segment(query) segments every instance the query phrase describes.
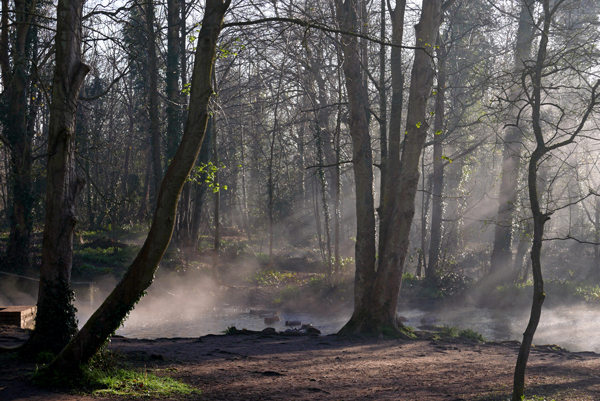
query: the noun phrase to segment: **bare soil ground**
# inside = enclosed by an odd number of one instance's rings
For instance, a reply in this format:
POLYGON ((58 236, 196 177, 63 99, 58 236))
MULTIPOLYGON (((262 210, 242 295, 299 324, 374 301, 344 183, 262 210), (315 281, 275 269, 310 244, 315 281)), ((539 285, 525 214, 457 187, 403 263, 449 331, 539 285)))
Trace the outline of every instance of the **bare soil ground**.
MULTIPOLYGON (((255 334, 251 335, 229 335, 149 340, 140 340, 118 337, 111 340, 110 348, 123 354, 130 363, 159 375, 168 375, 200 389, 203 393, 174 398, 180 400, 388 400, 505 400, 509 397, 518 347, 517 342, 479 343, 456 340, 442 341, 426 337, 414 340, 328 336, 307 336, 290 337, 279 334, 255 334)), ((528 367, 526 395, 549 400, 600 400, 600 354, 567 352, 555 346, 537 346, 532 350, 528 367)), ((92 396, 42 390, 33 386, 28 379, 36 366, 3 354, 0 358, 0 401, 22 400, 35 401, 47 400, 76 401, 99 399, 92 396)), ((16 346, 27 338, 28 332, 0 327, 0 346, 16 346)), ((101 397, 107 401, 117 398, 101 397)))

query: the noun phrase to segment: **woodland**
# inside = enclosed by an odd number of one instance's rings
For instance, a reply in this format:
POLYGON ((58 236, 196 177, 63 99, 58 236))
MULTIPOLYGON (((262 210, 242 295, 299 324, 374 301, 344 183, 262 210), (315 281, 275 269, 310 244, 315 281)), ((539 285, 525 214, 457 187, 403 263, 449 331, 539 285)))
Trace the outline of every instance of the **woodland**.
POLYGON ((40 278, 35 329, 19 351, 25 358, 52 352, 48 370, 72 376, 100 350, 162 271, 175 275, 199 269, 221 286, 237 288, 226 280, 236 273, 227 263, 233 257, 258 259, 261 270, 270 274, 302 252, 311 251, 304 258, 329 298, 347 283, 353 314, 338 334, 411 337, 397 317, 398 304, 407 293, 403 281, 419 288, 411 293, 417 301, 440 302, 467 294, 481 303, 526 292, 531 315, 520 346, 514 374, 513 401, 523 399, 527 363, 546 297, 577 299, 596 305, 600 297, 600 174, 598 154, 600 3, 594 0, 329 0, 221 0, 189 1, 2 0, 0 40, 0 190, 1 264, 3 272, 40 278), (72 279, 93 280, 109 273, 120 281, 82 328, 76 324, 72 279), (100 238, 109 244, 111 256, 128 254, 117 268, 115 259, 83 261, 84 248, 100 238), (122 243, 136 237, 135 246, 122 243))

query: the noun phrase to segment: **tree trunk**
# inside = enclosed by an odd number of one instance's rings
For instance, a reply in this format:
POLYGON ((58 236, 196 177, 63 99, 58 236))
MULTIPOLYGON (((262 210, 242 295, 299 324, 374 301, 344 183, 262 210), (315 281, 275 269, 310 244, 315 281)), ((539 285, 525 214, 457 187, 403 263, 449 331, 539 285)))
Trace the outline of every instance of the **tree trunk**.
MULTIPOLYGON (((491 258, 490 277, 497 280, 510 271, 509 267, 512 259, 511 244, 512 240, 512 227, 513 215, 517 198, 517 192, 519 172, 519 166, 522 148, 522 131, 518 125, 513 125, 507 129, 504 142, 501 184, 499 194, 499 204, 493 248, 491 258)), ((531 58, 531 46, 534 38, 535 26, 531 20, 533 0, 523 0, 519 18, 519 26, 517 31, 514 66, 515 82, 520 82, 520 76, 524 73, 525 61, 531 58)), ((516 83, 511 89, 510 98, 511 102, 516 102, 520 95, 520 85, 516 83)), ((511 104, 511 117, 517 122, 520 108, 515 104, 511 104)))
POLYGON ((180 146, 162 181, 152 225, 144 245, 121 281, 84 326, 49 366, 50 370, 58 371, 62 374, 76 372, 79 366, 88 362, 126 317, 153 281, 155 271, 170 241, 174 225, 179 194, 196 160, 202 144, 208 118, 208 103, 213 91, 211 84, 211 74, 216 51, 217 40, 221 29, 224 14, 231 3, 227 0, 208 0, 197 44, 195 63, 192 81, 189 114, 180 146))
MULTIPOLYGON (((206 192, 207 185, 205 181, 207 176, 204 172, 199 180, 199 185, 196 185, 197 189, 193 198, 194 207, 193 208, 193 213, 191 219, 191 229, 190 236, 192 240, 192 244, 197 247, 202 214, 202 210, 204 203, 204 196, 206 192)), ((210 161, 212 150, 213 123, 212 122, 213 116, 209 116, 209 118, 205 134, 205 138, 202 144, 199 156, 196 164, 205 165, 210 161)))
MULTIPOLYGON (((355 309, 352 318, 341 331, 352 331, 356 321, 364 318, 363 314, 368 313, 368 307, 367 303, 371 295, 371 287, 375 277, 375 263, 376 255, 374 203, 372 188, 373 184, 372 153, 367 116, 368 100, 367 90, 363 83, 359 54, 358 41, 355 36, 341 36, 341 45, 344 57, 343 67, 348 97, 349 117, 349 125, 353 148, 353 162, 356 191, 356 209, 357 229, 355 249, 355 265, 356 263, 354 298, 355 309)), ((359 31, 356 0, 336 0, 336 10, 339 26, 343 31, 354 32, 359 31)))
POLYGON ((167 129, 166 127, 167 147, 166 159, 169 161, 174 157, 181 137, 181 91, 179 87, 180 69, 179 61, 180 45, 179 30, 180 20, 180 10, 181 0, 167 0, 167 52, 166 75, 166 95, 168 100, 166 105, 167 129))
POLYGON ((49 351, 57 353, 68 343, 77 330, 77 322, 73 305, 74 296, 70 283, 73 255, 73 233, 77 220, 75 216, 75 201, 84 184, 84 180, 76 176, 75 142, 76 119, 79 91, 90 68, 81 61, 82 13, 84 0, 59 0, 57 11, 56 53, 56 64, 53 85, 52 102, 50 106, 50 128, 48 146, 46 211, 42 250, 42 260, 35 329, 23 350, 27 354, 36 355, 41 351, 49 351))
MULTIPOLYGON (((412 72, 408 111, 407 127, 402 154, 402 169, 398 176, 398 185, 391 204, 382 216, 382 224, 386 227, 381 232, 380 240, 384 240, 377 270, 374 265, 374 242, 367 245, 373 246, 364 253, 373 259, 363 260, 370 263, 359 264, 359 241, 362 232, 357 232, 357 278, 355 282, 355 309, 350 321, 342 328, 341 332, 353 333, 362 332, 380 332, 388 327, 400 334, 396 321, 396 313, 403 268, 409 244, 409 234, 415 210, 415 198, 419 177, 419 162, 422 148, 427 134, 426 108, 435 75, 431 55, 426 52, 434 48, 442 18, 442 0, 424 0, 420 22, 415 26, 417 43, 431 45, 416 50, 412 72), (363 274, 359 282, 359 268, 363 274)), ((368 128, 356 125, 366 131, 361 135, 353 134, 354 160, 357 194, 357 211, 364 213, 369 210, 369 217, 373 217, 371 185, 362 187, 357 170, 364 157, 358 150, 368 149, 370 157, 370 146, 356 140, 368 137, 368 128), (367 203, 359 195, 360 191, 368 192, 371 196, 371 204, 367 203), (361 203, 368 205, 370 209, 364 208, 361 203)), ((361 105, 367 105, 366 98, 358 97, 361 93, 353 89, 353 80, 350 58, 353 54, 351 46, 352 40, 347 38, 342 44, 345 58, 344 68, 347 82, 349 104, 352 108, 352 99, 358 99, 361 105)), ((353 20, 351 0, 343 4, 338 2, 338 18, 353 20)), ((357 221, 360 225, 360 214, 357 212, 357 221)), ((351 133, 353 128, 353 119, 350 123, 351 133)), ((343 30, 353 27, 346 25, 343 30)))
POLYGON ((163 173, 161 159, 161 139, 160 134, 159 111, 158 88, 158 60, 156 52, 156 34, 154 28, 154 5, 153 0, 149 0, 146 4, 146 20, 148 61, 149 87, 148 100, 152 157, 153 171, 154 195, 154 200, 157 201, 163 173))
MULTIPOLYGON (((391 51, 391 62, 392 96, 389 127, 389 146, 384 154, 382 147, 382 160, 380 203, 378 211, 380 219, 379 226, 379 247, 378 252, 381 256, 386 239, 385 235, 388 229, 389 222, 384 217, 393 204, 397 188, 398 176, 400 169, 400 160, 401 128, 403 101, 404 77, 402 67, 401 48, 393 47, 391 51)), ((396 2, 396 6, 393 10, 388 2, 388 6, 392 21, 392 44, 402 45, 406 0, 400 0, 396 2)))
POLYGON ((540 33, 540 42, 535 65, 528 67, 531 78, 530 102, 532 113, 532 125, 536 143, 536 147, 529 160, 528 177, 528 189, 532 214, 534 234, 531 255, 534 290, 530 317, 519 352, 514 374, 512 401, 521 401, 524 396, 525 372, 531 346, 535 332, 539 323, 543 304, 545 298, 544 285, 540 261, 545 222, 550 219, 550 213, 542 212, 539 199, 537 186, 538 178, 538 170, 549 152, 555 149, 572 144, 585 125, 592 111, 598 104, 597 91, 600 86, 600 79, 596 82, 591 91, 591 99, 579 123, 573 131, 568 134, 566 140, 548 145, 545 140, 542 125, 542 101, 546 94, 545 88, 542 88, 542 78, 546 76, 548 71, 545 65, 551 25, 554 13, 557 11, 557 7, 550 8, 550 0, 542 0, 543 14, 543 26, 540 33))
MULTIPOLYGON (((213 191, 214 201, 214 243, 213 266, 213 271, 215 278, 219 279, 218 270, 218 264, 219 260, 221 236, 220 232, 221 228, 221 194, 219 188, 219 159, 216 124, 216 120, 214 116, 211 120, 212 126, 212 138, 213 164, 216 168, 214 175, 213 183, 215 191, 213 191)), ((215 82, 214 78, 212 82, 215 82)))
POLYGON ((443 201, 442 197, 444 181, 444 172, 443 147, 442 140, 443 136, 445 107, 444 107, 446 87, 446 76, 445 63, 447 55, 443 41, 438 36, 438 70, 437 79, 438 83, 436 99, 434 130, 433 155, 432 200, 432 209, 430 235, 429 259, 425 277, 426 281, 431 285, 437 285, 438 268, 440 270, 440 254, 442 239, 443 201))
MULTIPOLYGON (((379 97, 379 118, 380 144, 380 164, 379 168, 380 172, 380 205, 381 199, 386 198, 385 191, 386 191, 387 159, 388 155, 387 120, 387 102, 386 79, 386 57, 387 47, 381 43, 379 53, 379 74, 380 72, 378 93, 379 97)), ((380 41, 386 42, 386 4, 385 0, 381 0, 380 9, 380 41)), ((377 212, 382 212, 380 207, 377 212)))
POLYGON ((600 196, 596 195, 595 200, 595 205, 594 212, 595 210, 594 219, 594 242, 596 243, 594 247, 594 260, 593 275, 596 279, 600 277, 600 251, 599 247, 600 241, 600 196))
POLYGON ((12 189, 12 198, 10 214, 10 233, 6 251, 7 261, 12 270, 18 272, 26 272, 31 268, 30 247, 32 224, 32 212, 34 200, 32 176, 32 139, 28 134, 28 121, 29 117, 27 107, 29 95, 29 84, 30 78, 28 74, 33 37, 30 33, 31 26, 34 13, 29 13, 33 2, 26 0, 15 0, 16 22, 15 37, 13 53, 13 69, 9 84, 4 93, 4 114, 6 138, 10 144, 11 156, 11 170, 10 177, 12 189))

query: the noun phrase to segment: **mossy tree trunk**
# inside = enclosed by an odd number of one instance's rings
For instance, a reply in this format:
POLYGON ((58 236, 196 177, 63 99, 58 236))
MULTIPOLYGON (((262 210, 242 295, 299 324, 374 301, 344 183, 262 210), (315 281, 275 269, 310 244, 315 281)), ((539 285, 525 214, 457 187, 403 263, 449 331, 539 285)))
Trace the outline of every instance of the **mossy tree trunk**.
POLYGON ((57 7, 56 62, 50 111, 50 128, 48 146, 46 211, 42 250, 42 258, 35 330, 23 348, 23 352, 34 355, 41 351, 51 351, 57 353, 67 344, 77 330, 76 311, 72 304, 74 298, 70 283, 73 255, 73 233, 77 220, 75 216, 75 202, 79 192, 83 189, 84 181, 76 176, 75 144, 76 118, 79 93, 89 69, 81 60, 81 50, 82 30, 81 17, 84 0, 60 0, 57 7))
POLYGON ((207 0, 205 13, 198 39, 192 80, 189 111, 181 143, 162 181, 152 225, 145 243, 121 281, 89 320, 49 366, 49 370, 55 370, 65 374, 76 372, 80 365, 87 363, 119 326, 152 283, 156 269, 170 241, 174 226, 179 195, 196 160, 204 138, 208 117, 208 103, 213 91, 211 84, 211 78, 217 42, 221 29, 224 15, 230 4, 230 0, 207 0))

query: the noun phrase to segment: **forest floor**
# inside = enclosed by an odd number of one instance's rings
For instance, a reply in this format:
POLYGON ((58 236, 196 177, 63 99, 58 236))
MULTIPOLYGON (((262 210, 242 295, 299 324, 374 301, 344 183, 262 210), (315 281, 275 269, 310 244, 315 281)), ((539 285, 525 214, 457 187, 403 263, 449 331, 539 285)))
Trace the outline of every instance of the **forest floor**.
MULTIPOLYGON (((169 398, 175 400, 383 400, 506 400, 510 394, 513 371, 519 347, 518 342, 480 343, 456 339, 446 340, 423 333, 416 340, 307 335, 299 336, 260 333, 248 335, 211 335, 203 337, 144 340, 114 337, 109 348, 120 353, 130 366, 160 376, 168 376, 188 384, 201 392, 169 398)), ((600 400, 600 354, 570 352, 553 345, 533 347, 529 360, 526 381, 527 400, 600 400)), ((100 397, 73 392, 41 390, 32 384, 30 378, 36 367, 36 363, 27 363, 6 354, 0 356, 0 401, 25 400, 33 401, 50 400, 71 401, 124 399, 112 396, 100 397)), ((4 326, 0 328, 0 346, 16 346, 27 338, 29 332, 4 326)), ((143 399, 155 399, 148 395, 143 399)))

